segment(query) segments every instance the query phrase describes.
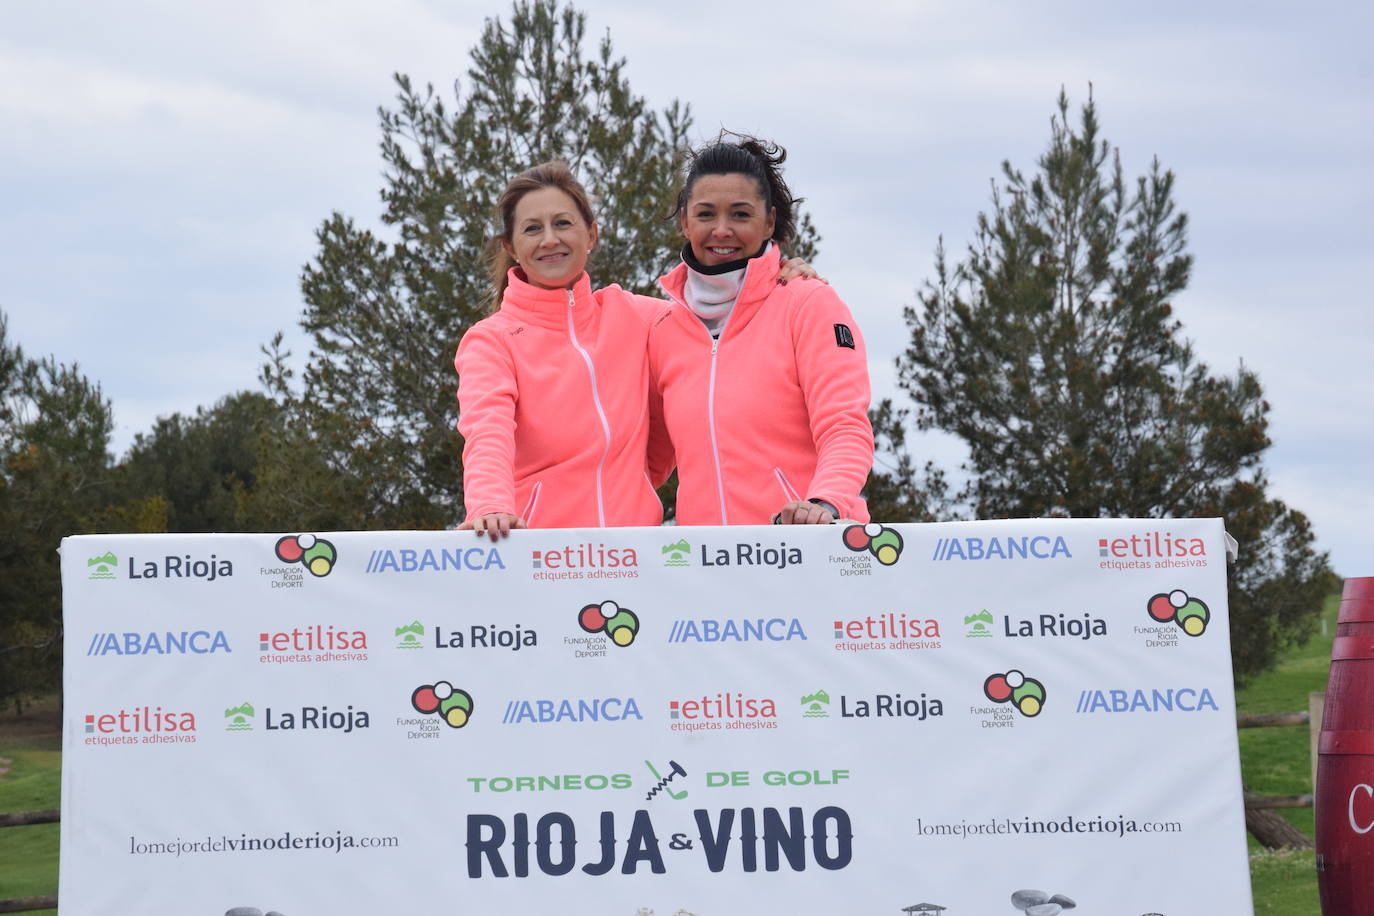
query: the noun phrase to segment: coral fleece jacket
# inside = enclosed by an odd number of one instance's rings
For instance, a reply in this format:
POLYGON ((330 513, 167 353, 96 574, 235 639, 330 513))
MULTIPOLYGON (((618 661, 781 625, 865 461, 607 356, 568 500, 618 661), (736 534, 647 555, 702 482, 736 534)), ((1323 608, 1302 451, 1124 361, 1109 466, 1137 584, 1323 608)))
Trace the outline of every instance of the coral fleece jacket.
POLYGON ((646 450, 649 433, 646 345, 648 322, 662 301, 635 298, 615 285, 593 293, 585 272, 571 289, 546 290, 529 284, 513 269, 499 311, 475 324, 463 337, 455 357, 460 408, 458 428, 465 438, 463 457, 465 505, 469 519, 498 511, 520 516, 531 528, 659 525, 663 511, 647 472, 646 450))
POLYGON ((650 330, 649 361, 679 469, 677 520, 684 525, 765 524, 789 501, 820 498, 834 505, 843 517, 868 522, 867 506, 860 495, 873 461, 873 436, 867 413, 870 394, 865 345, 849 310, 827 283, 796 278, 784 286, 778 284, 779 256, 776 245, 750 262, 738 297, 717 341, 685 304, 686 264, 681 264, 659 282, 674 301, 656 317, 650 330))

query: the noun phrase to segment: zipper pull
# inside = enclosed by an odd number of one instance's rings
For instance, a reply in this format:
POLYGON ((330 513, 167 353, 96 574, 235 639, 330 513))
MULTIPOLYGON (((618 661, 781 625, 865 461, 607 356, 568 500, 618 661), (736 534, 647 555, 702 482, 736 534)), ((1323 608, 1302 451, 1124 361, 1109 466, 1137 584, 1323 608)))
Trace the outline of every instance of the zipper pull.
POLYGON ((719 339, 714 337, 712 339, 711 355, 715 356, 719 345, 719 339))

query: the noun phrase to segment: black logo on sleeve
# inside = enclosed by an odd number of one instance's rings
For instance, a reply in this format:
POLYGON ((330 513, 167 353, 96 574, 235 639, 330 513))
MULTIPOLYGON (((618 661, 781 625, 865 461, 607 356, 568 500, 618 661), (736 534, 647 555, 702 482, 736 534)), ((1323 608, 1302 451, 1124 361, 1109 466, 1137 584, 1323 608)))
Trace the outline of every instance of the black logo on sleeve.
POLYGON ((833 327, 837 346, 852 349, 856 348, 854 338, 850 329, 846 324, 835 324, 833 327))

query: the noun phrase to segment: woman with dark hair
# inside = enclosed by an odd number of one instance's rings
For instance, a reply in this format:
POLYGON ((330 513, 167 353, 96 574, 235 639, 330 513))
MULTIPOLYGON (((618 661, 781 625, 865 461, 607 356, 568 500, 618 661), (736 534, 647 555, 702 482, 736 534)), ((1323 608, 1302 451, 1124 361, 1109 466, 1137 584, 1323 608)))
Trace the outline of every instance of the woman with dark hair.
MULTIPOLYGON (((585 267, 599 235, 588 195, 563 162, 550 162, 535 167, 512 179, 498 203, 499 234, 489 242, 495 310, 465 333, 454 360, 459 376, 459 430, 463 436, 465 519, 461 526, 497 539, 520 527, 598 527, 660 524, 663 510, 654 489, 671 471, 673 460, 666 433, 651 434, 647 356, 648 323, 664 302, 631 294, 614 285, 593 291, 585 267)), ((789 267, 792 273, 815 273, 801 261, 789 267)))
POLYGON ((784 149, 749 137, 722 138, 690 156, 675 213, 686 241, 680 265, 659 281, 674 302, 654 320, 649 341, 650 370, 659 393, 679 472, 677 515, 680 524, 817 524, 842 519, 870 520, 861 492, 873 461, 873 436, 867 413, 870 395, 865 346, 849 309, 826 283, 808 279, 778 283, 780 248, 795 240, 797 204, 781 175, 784 149))

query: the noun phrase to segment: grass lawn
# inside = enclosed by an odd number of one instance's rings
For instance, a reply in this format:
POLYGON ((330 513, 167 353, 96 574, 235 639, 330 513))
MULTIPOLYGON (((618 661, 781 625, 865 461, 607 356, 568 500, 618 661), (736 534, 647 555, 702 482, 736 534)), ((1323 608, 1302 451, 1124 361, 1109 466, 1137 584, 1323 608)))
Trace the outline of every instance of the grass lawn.
MULTIPOLYGON (((1340 596, 1330 596, 1323 612, 1325 631, 1319 631, 1306 645, 1292 650, 1274 670, 1260 677, 1237 694, 1238 713, 1247 714, 1305 711, 1308 707, 1308 693, 1325 690, 1340 596)), ((1239 739, 1243 780, 1259 795, 1290 795, 1313 791, 1309 730, 1308 726, 1241 729, 1239 739)), ((1256 914, 1279 916, 1309 916, 1320 912, 1315 869, 1315 853, 1311 850, 1266 851, 1250 837, 1252 887, 1256 914)), ((1278 811, 1310 839, 1314 836, 1314 813, 1312 807, 1278 811)))
MULTIPOLYGON (((56 808, 60 806, 60 712, 54 699, 36 704, 21 720, 7 712, 0 716, 0 755, 9 771, 0 775, 0 812, 56 808)), ((1325 628, 1306 645, 1291 651, 1276 669, 1259 678, 1237 694, 1237 706, 1242 714, 1307 710, 1309 692, 1325 690, 1339 597, 1331 596, 1324 610, 1325 628)), ((1287 795, 1311 792, 1310 731, 1304 726, 1242 729, 1239 733, 1243 780, 1259 795, 1287 795)), ((1320 911, 1313 850, 1266 850, 1250 839, 1250 863, 1256 916, 1312 916, 1320 911)), ((53 824, 0 829, 0 899, 57 892, 59 826, 53 824)), ((1313 837, 1313 810, 1309 808, 1280 811, 1306 836, 1313 837)), ((55 915, 55 909, 38 912, 55 915)))
MULTIPOLYGON (((8 711, 0 717, 0 768, 8 771, 0 775, 0 813, 60 808, 60 711, 54 699, 36 703, 21 720, 8 711)), ((57 891, 59 835, 59 824, 44 824, 0 829, 0 899, 53 894, 57 891)), ((32 911, 55 916, 57 910, 32 911)))

